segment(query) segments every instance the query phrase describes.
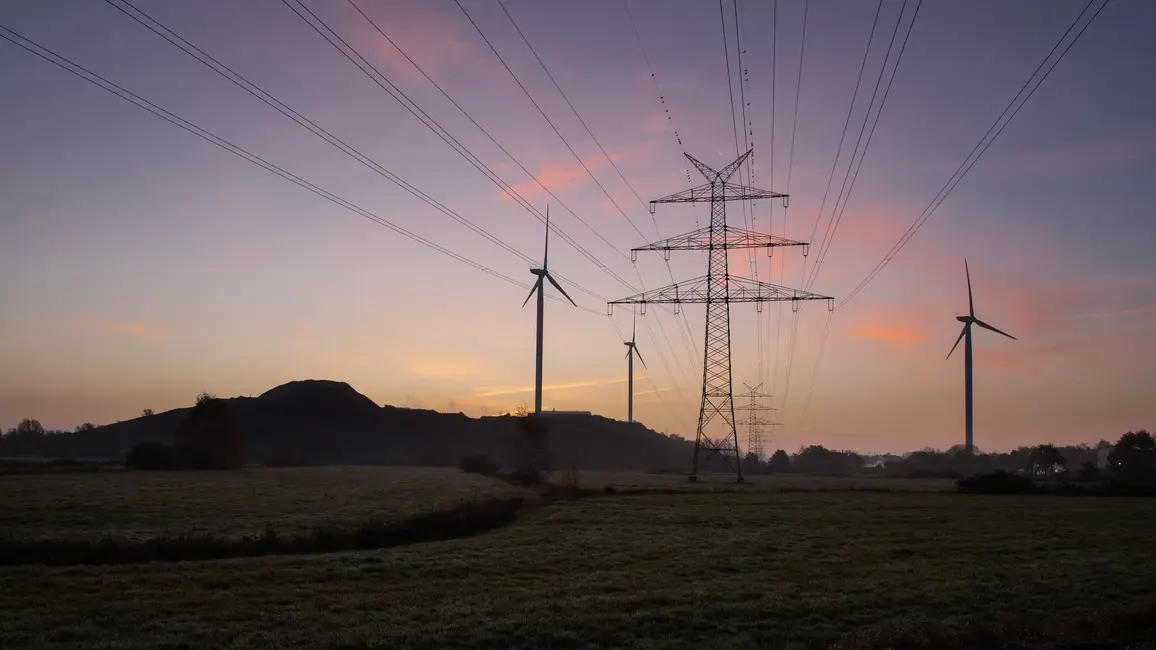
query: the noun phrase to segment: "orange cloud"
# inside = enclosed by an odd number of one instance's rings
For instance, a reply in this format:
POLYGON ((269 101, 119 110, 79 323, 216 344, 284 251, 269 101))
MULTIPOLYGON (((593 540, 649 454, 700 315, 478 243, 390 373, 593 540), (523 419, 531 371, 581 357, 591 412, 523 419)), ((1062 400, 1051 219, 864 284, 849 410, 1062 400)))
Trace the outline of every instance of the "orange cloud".
POLYGON ((861 339, 882 342, 895 347, 910 347, 931 338, 930 332, 917 327, 901 325, 874 324, 865 323, 854 326, 852 330, 852 336, 861 339))
POLYGON ((74 323, 74 328, 89 334, 108 336, 122 335, 141 340, 158 341, 168 337, 168 331, 161 326, 144 322, 132 321, 119 321, 106 319, 99 317, 82 317, 74 323))

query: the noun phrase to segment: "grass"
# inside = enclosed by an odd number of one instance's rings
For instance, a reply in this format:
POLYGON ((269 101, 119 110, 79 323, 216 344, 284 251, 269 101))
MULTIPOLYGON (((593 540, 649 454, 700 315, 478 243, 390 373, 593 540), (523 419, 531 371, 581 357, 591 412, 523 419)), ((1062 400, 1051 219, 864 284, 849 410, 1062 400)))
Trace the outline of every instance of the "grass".
MULTIPOLYGON (((745 483, 741 485, 735 483, 733 475, 711 474, 700 475, 697 482, 688 482, 686 474, 659 474, 632 472, 598 471, 578 471, 578 483, 581 488, 600 489, 607 485, 621 492, 671 491, 686 492, 738 491, 751 492, 871 490, 888 491, 950 491, 955 492, 954 479, 914 479, 860 476, 854 477, 830 477, 786 474, 776 475, 753 475, 745 477, 745 483)), ((558 482, 568 478, 565 471, 553 472, 552 481, 558 482)))
POLYGON ((700 490, 669 494, 631 494, 556 503, 526 511, 517 523, 482 536, 374 551, 109 567, 4 567, 0 572, 0 647, 254 647, 579 648, 605 646, 645 648, 780 648, 790 641, 814 648, 845 640, 850 648, 882 647, 870 641, 922 634, 963 635, 1014 612, 1019 632, 1029 623, 1074 620, 1105 607, 1149 612, 1156 573, 1149 546, 1156 515, 1147 500, 968 496, 915 491, 742 492, 712 493, 706 484, 700 490))
POLYGON ((0 476, 0 534, 9 539, 75 541, 105 539, 140 541, 162 537, 193 537, 238 538, 265 535, 268 529, 281 536, 303 535, 318 527, 346 527, 370 521, 392 522, 484 499, 528 496, 528 492, 493 479, 449 469, 357 467, 250 469, 228 472, 144 472, 70 473, 0 476))

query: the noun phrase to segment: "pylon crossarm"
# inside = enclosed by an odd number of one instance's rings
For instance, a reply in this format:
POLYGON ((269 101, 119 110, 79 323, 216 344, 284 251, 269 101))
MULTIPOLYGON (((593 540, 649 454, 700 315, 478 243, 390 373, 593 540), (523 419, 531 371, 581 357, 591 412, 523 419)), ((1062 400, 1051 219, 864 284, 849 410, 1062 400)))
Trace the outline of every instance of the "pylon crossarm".
POLYGON ((609 304, 671 304, 721 302, 737 303, 818 300, 833 300, 833 298, 806 291, 729 275, 725 277, 727 284, 727 297, 720 297, 708 294, 709 276, 705 276, 689 281, 670 285, 657 289, 644 292, 608 303, 609 304))
MULTIPOLYGON (((721 237, 714 236, 713 248, 735 249, 766 248, 797 246, 808 247, 808 243, 728 226, 721 237)), ((639 251, 704 250, 712 248, 712 230, 707 227, 632 249, 632 253, 639 251)))
POLYGON ((686 203, 720 201, 761 200, 776 198, 787 198, 789 195, 739 184, 725 183, 705 184, 701 185, 650 201, 651 205, 662 203, 686 203))

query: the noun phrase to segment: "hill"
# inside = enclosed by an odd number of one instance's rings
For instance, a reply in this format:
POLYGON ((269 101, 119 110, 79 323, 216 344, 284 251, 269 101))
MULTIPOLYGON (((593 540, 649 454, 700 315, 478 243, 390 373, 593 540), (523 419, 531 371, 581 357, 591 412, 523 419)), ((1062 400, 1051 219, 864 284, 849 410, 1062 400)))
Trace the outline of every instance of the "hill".
MULTIPOLYGON (((484 453, 507 465, 515 462, 519 429, 514 416, 472 418, 465 415, 379 405, 344 382, 309 380, 291 382, 271 389, 257 397, 239 397, 224 399, 246 439, 246 460, 251 463, 286 462, 315 465, 338 464, 436 465, 453 466, 466 454, 484 453)), ((574 465, 582 469, 635 470, 680 469, 689 464, 690 444, 684 440, 656 432, 636 423, 627 423, 595 415, 561 414, 550 416, 550 453, 559 467, 574 465)), ((149 440, 171 445, 174 431, 191 406, 85 430, 49 436, 41 445, 0 439, 0 456, 13 455, 122 459, 132 446, 149 440)))

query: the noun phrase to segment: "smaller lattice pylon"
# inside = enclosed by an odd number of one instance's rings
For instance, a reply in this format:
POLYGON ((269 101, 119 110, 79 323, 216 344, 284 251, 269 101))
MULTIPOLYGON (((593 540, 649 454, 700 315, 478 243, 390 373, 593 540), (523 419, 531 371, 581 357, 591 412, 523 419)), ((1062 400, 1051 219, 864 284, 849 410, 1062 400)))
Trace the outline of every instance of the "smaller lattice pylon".
POLYGON ((761 383, 753 387, 744 382, 747 392, 734 395, 738 398, 747 398, 747 402, 737 402, 734 407, 736 411, 746 412, 746 416, 736 421, 736 425, 747 427, 747 453, 753 453, 761 460, 765 458, 764 437, 764 428, 781 424, 761 416, 760 413, 778 409, 758 403, 760 399, 771 399, 771 395, 760 392, 761 383))

